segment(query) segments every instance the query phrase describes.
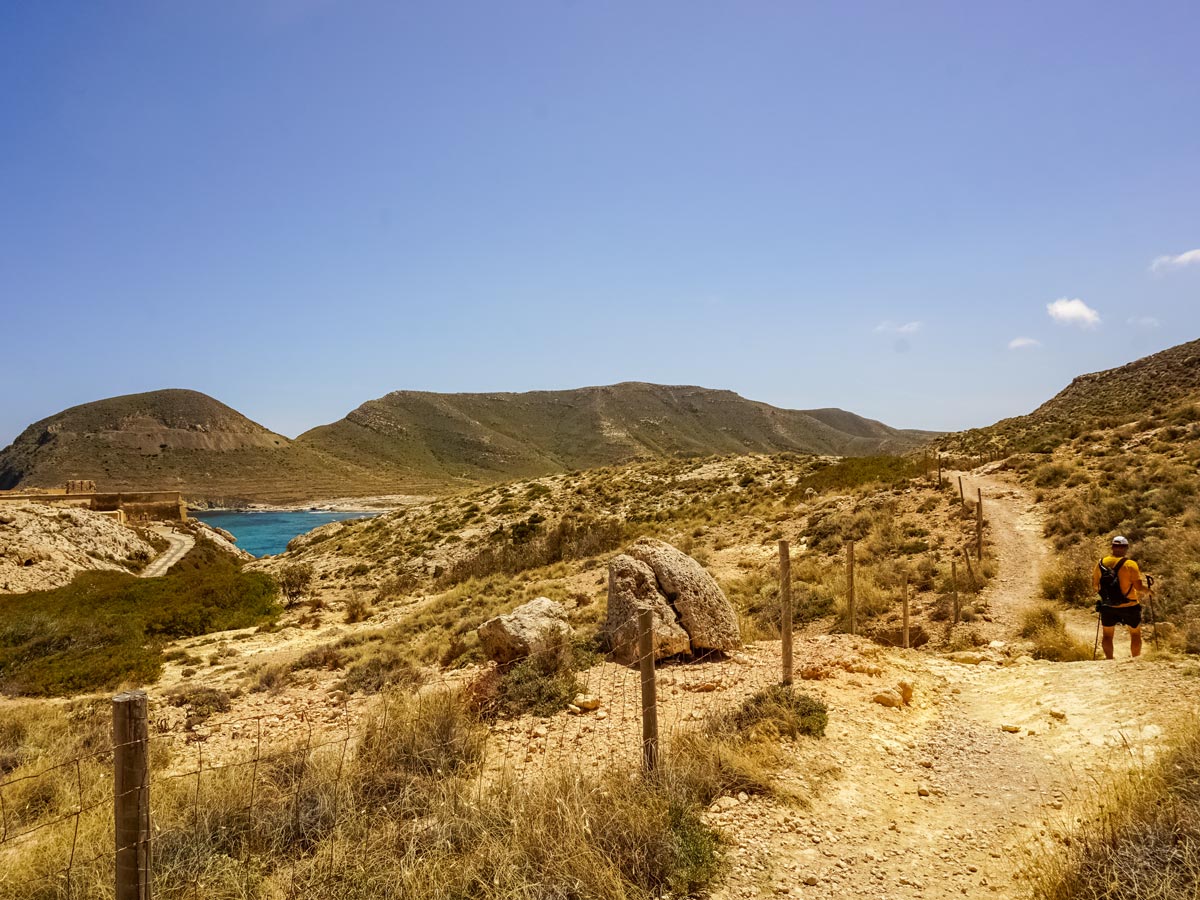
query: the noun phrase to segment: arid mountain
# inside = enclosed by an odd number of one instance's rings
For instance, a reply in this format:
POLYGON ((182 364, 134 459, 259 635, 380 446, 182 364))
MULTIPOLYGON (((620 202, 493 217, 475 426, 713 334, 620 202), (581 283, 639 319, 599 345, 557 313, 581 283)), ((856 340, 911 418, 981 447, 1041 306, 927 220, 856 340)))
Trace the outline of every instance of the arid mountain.
POLYGON ((974 452, 988 448, 1003 451, 1037 449, 1047 450, 1090 429, 1101 427, 1115 427, 1161 413, 1182 403, 1200 400, 1200 340, 1193 340, 1115 368, 1077 377, 1063 390, 1029 414, 1002 420, 994 425, 947 436, 947 446, 974 452))
POLYGON ((479 482, 528 477, 664 456, 789 452, 856 456, 907 451, 933 436, 930 432, 901 431, 838 409, 794 411, 748 400, 732 392, 689 386, 624 383, 610 386, 524 393, 448 394, 402 391, 365 403, 341 421, 308 431, 296 442, 361 466, 479 482))
POLYGON ((93 479, 101 490, 182 490, 189 498, 225 500, 259 499, 301 500, 358 480, 369 483, 367 473, 346 471, 346 467, 275 434, 207 395, 189 390, 173 389, 115 397, 73 407, 30 425, 10 446, 0 452, 0 489, 57 487, 72 479, 93 479))
POLYGON ((196 500, 292 502, 331 497, 391 493, 440 493, 459 487, 666 456, 788 452, 845 455, 903 452, 935 436, 931 433, 899 430, 840 410, 791 411, 751 401, 726 391, 632 383, 576 390, 519 394, 444 394, 397 392, 364 404, 341 421, 309 431, 293 441, 273 433, 206 395, 188 390, 167 390, 107 399, 74 407, 29 426, 0 456, 0 488, 58 486, 70 479, 94 479, 103 490, 178 489, 196 500))

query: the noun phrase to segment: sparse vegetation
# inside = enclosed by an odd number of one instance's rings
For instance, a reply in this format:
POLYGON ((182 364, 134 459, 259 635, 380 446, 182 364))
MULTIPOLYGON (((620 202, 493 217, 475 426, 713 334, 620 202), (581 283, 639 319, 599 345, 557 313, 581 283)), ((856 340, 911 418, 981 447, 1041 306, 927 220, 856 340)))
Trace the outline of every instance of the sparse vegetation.
POLYGON ((1200 890, 1200 728, 1194 718, 1182 725, 1169 751, 1139 765, 1102 788, 1104 795, 1098 815, 1081 821, 1052 854, 1039 855, 1033 862, 1033 900, 1194 900, 1200 890))
POLYGON ((6 597, 0 605, 0 690, 10 695, 55 696, 149 682, 157 678, 163 662, 162 647, 168 640, 272 622, 278 612, 276 582, 264 573, 243 571, 240 563, 205 541, 201 542, 164 577, 149 580, 114 572, 82 572, 70 585, 54 590, 6 597))
POLYGON ((280 569, 278 579, 280 589, 289 607, 298 602, 311 589, 314 573, 313 567, 306 563, 295 563, 285 565, 280 569))
MULTIPOLYGON (((708 887, 719 871, 719 839, 700 817, 702 797, 712 791, 686 760, 667 754, 656 778, 632 777, 624 771, 597 777, 554 771, 535 781, 478 781, 485 732, 455 693, 440 691, 423 696, 390 693, 364 726, 363 736, 347 760, 338 747, 276 753, 256 767, 219 767, 206 773, 198 794, 193 780, 165 779, 155 784, 154 895, 181 900, 189 896, 267 898, 292 890, 317 897, 336 887, 337 896, 356 900, 401 894, 414 898, 470 897, 503 900, 516 896, 572 896, 620 900, 690 894, 708 887), (250 855, 252 866, 228 865, 250 855)), ((43 709, 37 716, 0 714, 0 756, 17 776, 32 762, 24 747, 46 747, 36 766, 82 751, 81 735, 104 736, 105 716, 91 716, 95 729, 83 730, 60 710, 43 709)), ((41 785, 36 796, 12 788, 6 795, 9 826, 30 826, 69 813, 76 802, 74 768, 67 767, 60 781, 30 780, 22 785, 41 785)), ((111 833, 89 819, 76 836, 63 837, 79 851, 72 881, 86 896, 111 897, 111 833)), ((41 851, 6 861, 6 875, 19 882, 60 871, 60 847, 49 829, 42 833, 41 851)), ((102 801, 105 785, 95 761, 94 788, 84 801, 102 801)), ((156 773, 167 761, 154 760, 156 773)))
POLYGON ((1093 659, 1093 647, 1071 636, 1067 630, 1061 616, 1053 606, 1047 604, 1028 611, 1024 616, 1020 632, 1022 636, 1031 639, 1034 644, 1034 658, 1058 662, 1069 662, 1093 659))

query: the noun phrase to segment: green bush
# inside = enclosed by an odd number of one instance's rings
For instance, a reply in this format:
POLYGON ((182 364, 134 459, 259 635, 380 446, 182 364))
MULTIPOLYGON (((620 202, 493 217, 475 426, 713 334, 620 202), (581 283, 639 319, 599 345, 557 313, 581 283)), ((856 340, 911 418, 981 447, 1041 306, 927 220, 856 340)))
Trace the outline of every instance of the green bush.
POLYGON ((924 461, 916 458, 896 456, 868 456, 847 458, 816 471, 800 480, 788 498, 802 499, 808 488, 820 493, 832 490, 846 490, 880 483, 893 485, 924 476, 924 461))
POLYGON ((824 735, 828 719, 827 708, 823 702, 803 693, 796 692, 792 686, 774 685, 749 697, 733 715, 733 723, 739 731, 750 731, 765 726, 779 735, 820 737, 824 735))
POLYGON ((264 573, 242 571, 241 562, 202 539, 165 577, 145 579, 117 572, 84 572, 63 588, 10 596, 0 603, 0 691, 9 695, 57 696, 151 682, 159 676, 163 662, 162 645, 169 640, 273 622, 279 611, 276 582, 264 573))
POLYGON ((564 709, 582 689, 576 674, 596 662, 597 656, 587 648, 572 643, 564 634, 560 642, 531 657, 486 673, 471 688, 473 706, 484 719, 511 718, 526 714, 549 716, 564 709))

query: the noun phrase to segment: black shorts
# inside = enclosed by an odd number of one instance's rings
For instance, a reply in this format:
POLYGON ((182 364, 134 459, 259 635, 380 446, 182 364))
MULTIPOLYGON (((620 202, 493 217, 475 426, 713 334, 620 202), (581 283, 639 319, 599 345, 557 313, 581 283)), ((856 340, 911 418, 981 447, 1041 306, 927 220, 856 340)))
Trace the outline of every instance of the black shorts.
POLYGON ((1118 624, 1123 624, 1132 629, 1138 629, 1141 623, 1142 613, 1142 608, 1139 604, 1133 606, 1116 608, 1108 607, 1101 607, 1100 614, 1103 627, 1108 628, 1114 627, 1118 624))

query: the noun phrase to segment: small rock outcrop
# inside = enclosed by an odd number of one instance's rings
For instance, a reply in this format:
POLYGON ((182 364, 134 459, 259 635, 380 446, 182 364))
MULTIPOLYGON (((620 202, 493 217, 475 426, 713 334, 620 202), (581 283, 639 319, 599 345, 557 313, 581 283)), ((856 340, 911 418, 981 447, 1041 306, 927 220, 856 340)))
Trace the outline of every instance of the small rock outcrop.
POLYGON ((0 507, 0 594, 48 590, 68 584, 79 572, 101 570, 136 572, 156 555, 154 548, 133 529, 99 513, 73 507, 29 503, 25 504, 6 504, 0 507))
POLYGON ((510 613, 492 618, 482 624, 477 630, 481 647, 489 658, 501 664, 506 664, 531 655, 546 651, 564 638, 574 634, 563 605, 544 597, 539 597, 515 609, 510 613))
POLYGON ((628 555, 620 554, 609 563, 607 616, 605 629, 615 660, 624 664, 631 664, 638 659, 638 613, 644 609, 650 609, 652 616, 655 654, 656 659, 689 652, 692 646, 688 634, 676 621, 676 614, 659 590, 653 570, 646 564, 628 555))
POLYGON ((674 547, 661 541, 642 539, 610 562, 608 604, 605 629, 615 660, 628 664, 637 660, 637 612, 643 608, 652 611, 655 654, 656 659, 701 650, 730 651, 742 646, 735 612, 718 585, 699 563, 674 547))
POLYGON ((679 623, 689 636, 693 651, 706 649, 728 651, 741 647, 740 631, 735 611, 715 580, 698 562, 676 548, 662 541, 644 538, 637 541, 629 550, 629 556, 646 564, 653 572, 659 588, 672 608, 678 613, 679 623))

